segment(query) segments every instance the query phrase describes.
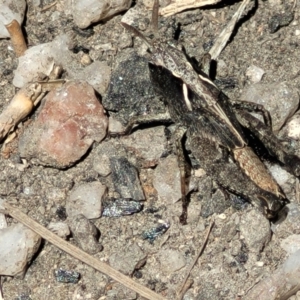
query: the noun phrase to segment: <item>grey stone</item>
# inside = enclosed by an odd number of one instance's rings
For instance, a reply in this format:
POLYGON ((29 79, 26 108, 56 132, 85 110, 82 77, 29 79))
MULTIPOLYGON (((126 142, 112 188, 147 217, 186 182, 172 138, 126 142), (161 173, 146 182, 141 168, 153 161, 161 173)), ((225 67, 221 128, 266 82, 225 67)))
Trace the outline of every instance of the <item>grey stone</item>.
POLYGON ((122 142, 127 149, 134 153, 137 157, 141 159, 142 166, 146 168, 155 166, 158 162, 159 159, 163 154, 166 150, 167 142, 164 130, 164 126, 157 126, 159 127, 154 127, 142 130, 138 130, 130 135, 123 138, 122 142))
POLYGON ((81 0, 74 0, 71 5, 72 9, 72 13, 75 24, 81 28, 85 28, 94 23, 112 16, 122 11, 126 10, 130 7, 132 0, 107 0, 101 1, 93 0, 89 1, 81 0))
POLYGON ((91 219, 98 218, 101 216, 102 208, 102 200, 106 192, 106 187, 99 182, 92 182, 90 183, 86 183, 76 187, 72 190, 66 202, 66 212, 69 217, 74 216, 79 214, 83 214, 86 218, 91 219))
POLYGON ((276 236, 278 238, 286 238, 292 234, 300 234, 300 211, 299 206, 295 203, 288 203, 282 211, 282 218, 279 218, 278 222, 275 223, 271 225, 271 228, 273 232, 276 236), (283 216, 286 215, 285 217, 283 216))
POLYGON ((110 165, 112 173, 112 178, 115 189, 121 196, 122 198, 126 198, 136 200, 145 200, 145 198, 140 182, 136 168, 124 157, 110 157, 110 165))
POLYGON ((81 214, 68 218, 68 223, 71 229, 73 236, 76 241, 80 246, 81 249, 90 254, 94 254, 102 250, 103 247, 99 243, 97 238, 99 234, 98 230, 95 225, 81 214))
POLYGON ((273 130, 278 131, 283 126, 287 119, 293 115, 297 109, 299 104, 299 97, 297 89, 291 87, 285 82, 277 83, 265 84, 261 83, 253 84, 243 91, 241 98, 243 100, 252 102, 263 105, 265 109, 266 109, 270 112, 273 123, 273 130))
POLYGON ((118 270, 127 275, 128 275, 132 274, 136 267, 137 263, 146 257, 145 253, 142 250, 138 245, 134 243, 135 244, 128 245, 125 249, 120 252, 116 252, 112 254, 109 258, 109 263, 113 268, 118 270))
POLYGON ((246 211, 244 215, 240 222, 240 231, 241 237, 243 237, 246 245, 250 252, 258 253, 265 247, 270 240, 271 236, 270 224, 268 220, 260 213, 254 209, 252 209, 247 212, 246 211))
POLYGON ((0 229, 0 275, 15 276, 23 276, 26 270, 28 264, 38 249, 41 241, 41 237, 26 227, 22 224, 18 223, 19 224, 14 224, 6 228, 0 229))
POLYGON ((172 204, 178 201, 181 197, 180 178, 180 174, 177 157, 174 154, 169 156, 161 159, 158 165, 155 170, 153 180, 153 187, 157 190, 159 197, 168 202, 168 204, 172 204))
POLYGON ((211 198, 205 197, 201 202, 202 205, 200 215, 205 218, 215 213, 219 214, 223 213, 226 209, 230 207, 230 203, 226 198, 223 192, 219 189, 212 195, 212 197, 211 198))
POLYGON ((293 234, 289 236, 281 241, 280 245, 289 255, 295 252, 300 249, 300 235, 298 234, 293 234))
POLYGON ((169 274, 179 270, 185 266, 186 262, 184 257, 181 252, 176 250, 170 249, 161 249, 158 254, 158 260, 160 261, 161 267, 164 273, 168 273, 169 274))

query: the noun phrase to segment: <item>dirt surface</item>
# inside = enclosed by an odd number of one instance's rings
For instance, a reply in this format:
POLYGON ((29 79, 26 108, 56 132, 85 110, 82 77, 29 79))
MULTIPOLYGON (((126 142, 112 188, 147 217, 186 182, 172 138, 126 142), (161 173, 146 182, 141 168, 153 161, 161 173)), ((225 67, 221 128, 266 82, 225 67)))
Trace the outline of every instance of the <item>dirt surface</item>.
MULTIPOLYGON (((137 281, 170 299, 174 298, 192 261, 203 243, 207 228, 211 221, 210 213, 201 213, 204 200, 215 201, 225 198, 222 192, 206 177, 194 177, 199 191, 192 193, 187 226, 180 225, 178 218, 181 212, 181 204, 158 198, 152 183, 156 165, 160 158, 144 164, 140 156, 136 158, 133 145, 128 159, 138 168, 146 199, 143 212, 129 216, 116 218, 104 217, 92 221, 101 233, 99 241, 104 249, 95 256, 117 268, 137 281), (143 232, 157 226, 159 219, 169 223, 171 228, 152 243, 142 237, 143 232), (146 257, 146 264, 135 272, 135 264, 146 257)), ((243 209, 236 210, 225 201, 224 207, 217 207, 214 215, 215 224, 209 237, 207 247, 191 273, 194 283, 183 299, 239 299, 262 278, 272 273, 285 259, 286 253, 280 246, 281 237, 272 236, 270 229, 271 224, 250 205, 242 205, 243 209), (258 231, 262 233, 262 237, 258 237, 258 231)), ((293 1, 284 1, 285 5, 279 5, 277 1, 258 1, 257 5, 242 19, 231 41, 220 55, 216 76, 225 92, 231 98, 239 99, 241 93, 249 83, 246 76, 246 70, 252 64, 266 71, 262 83, 287 82, 293 87, 299 88, 300 18, 297 8, 292 22, 274 33, 270 32, 269 24, 272 15, 291 12, 293 1)), ((51 221, 60 220, 57 208, 66 206, 66 200, 73 187, 87 182, 100 181, 113 191, 112 178, 100 176, 93 167, 102 143, 95 143, 90 151, 73 167, 63 170, 31 164, 23 170, 17 167, 21 163, 17 148, 8 159, 0 157, 0 196, 16 204, 20 209, 45 226, 51 221)), ((142 299, 138 295, 114 282, 109 278, 69 256, 45 241, 28 269, 24 279, 3 277, 3 299, 142 299), (59 268, 78 271, 82 277, 78 284, 66 284, 56 282, 53 271, 59 268)), ((115 71, 122 63, 130 65, 129 57, 134 57, 131 36, 120 25, 121 15, 93 26, 94 34, 88 37, 75 30, 71 15, 66 15, 61 9, 61 2, 44 12, 29 1, 25 26, 29 47, 51 41, 60 33, 73 31, 76 44, 89 49, 89 56, 93 59, 107 62, 113 69, 112 81, 116 75, 115 71), (111 49, 102 50, 101 45, 111 43, 111 49)), ((184 12, 172 17, 160 20, 162 34, 172 38, 177 23, 181 23, 181 32, 179 40, 184 45, 188 55, 200 61, 203 54, 210 49, 213 42, 238 8, 239 1, 224 1, 220 5, 184 12)), ((130 115, 163 111, 163 106, 156 96, 148 82, 140 80, 133 89, 147 88, 147 92, 139 91, 139 104, 118 103, 124 108, 117 111, 111 107, 112 91, 108 90, 107 95, 102 95, 104 106, 112 116, 124 124, 129 120, 128 108, 137 107, 130 115)), ((0 40, 1 108, 15 95, 15 89, 11 83, 18 62, 13 51, 9 50, 10 40, 0 40)), ((296 180, 292 177, 288 196, 291 202, 297 203, 294 188, 296 180)), ((161 157, 167 157, 173 150, 168 141, 161 157)), ((146 29, 150 18, 143 18, 138 25, 139 29, 146 29)), ((143 52, 141 41, 135 40, 136 52, 143 52)), ((167 142, 172 134, 172 127, 165 130, 167 142)), ((151 148, 152 141, 145 136, 145 142, 151 148)), ((80 60, 80 52, 74 55, 74 59, 80 60)), ((129 95, 133 88, 128 89, 125 95, 129 95)), ((77 243, 70 237, 70 243, 77 243)), ((50 4, 43 0, 44 5, 50 4)))

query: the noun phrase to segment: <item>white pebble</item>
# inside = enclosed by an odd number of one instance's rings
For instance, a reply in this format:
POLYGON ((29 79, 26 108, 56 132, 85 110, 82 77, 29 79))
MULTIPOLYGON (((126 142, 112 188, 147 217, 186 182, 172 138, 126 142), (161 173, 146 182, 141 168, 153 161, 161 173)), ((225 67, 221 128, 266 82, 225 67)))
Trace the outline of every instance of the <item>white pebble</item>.
POLYGON ((41 237, 23 225, 19 223, 18 224, 14 224, 6 228, 0 230, 0 275, 14 276, 23 274, 26 270, 27 265, 31 259, 38 249, 41 241, 41 237))
POLYGON ((257 83, 261 81, 262 77, 264 74, 265 73, 264 70, 254 65, 250 65, 246 71, 246 75, 252 83, 257 83))

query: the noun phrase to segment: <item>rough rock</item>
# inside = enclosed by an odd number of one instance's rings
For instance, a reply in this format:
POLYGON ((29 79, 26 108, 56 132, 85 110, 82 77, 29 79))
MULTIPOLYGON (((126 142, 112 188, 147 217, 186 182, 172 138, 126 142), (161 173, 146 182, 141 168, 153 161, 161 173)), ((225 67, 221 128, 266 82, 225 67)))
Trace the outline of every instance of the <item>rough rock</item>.
POLYGON ((223 192, 219 189, 210 197, 206 197, 201 200, 202 208, 201 206, 201 211, 200 215, 205 218, 215 213, 219 214, 224 212, 226 209, 230 207, 230 203, 226 198, 223 192))
POLYGON ((81 214, 71 217, 69 217, 68 219, 68 223, 71 229, 74 238, 79 245, 81 249, 90 254, 94 254, 102 250, 103 248, 101 244, 99 244, 98 240, 99 232, 95 225, 81 214))
POLYGON ((111 69, 105 62, 95 61, 84 68, 76 59, 71 50, 73 42, 71 35, 63 34, 58 36, 51 42, 38 45, 27 49, 24 55, 19 58, 19 63, 12 83, 17 87, 22 87, 27 83, 36 81, 39 74, 49 75, 52 69, 54 64, 59 65, 68 73, 68 80, 85 80, 101 95, 103 95, 107 88, 110 80, 111 73, 111 69))
POLYGON ((260 82, 265 72, 264 71, 264 70, 254 65, 252 65, 248 67, 246 71, 246 75, 252 83, 256 83, 260 82))
POLYGON ((70 235, 70 230, 67 224, 62 222, 50 222, 48 225, 48 229, 55 233, 56 234, 60 237, 66 239, 66 237, 70 235))
POLYGON ((99 182, 93 182, 89 183, 86 183, 74 188, 71 192, 66 202, 66 212, 69 217, 78 215, 83 214, 86 218, 91 219, 99 218, 101 216, 102 208, 102 199, 106 193, 106 187, 99 182))
POLYGON ((38 164, 60 168, 69 167, 79 160, 88 150, 94 141, 100 141, 105 137, 108 121, 104 113, 104 109, 98 100, 92 87, 88 84, 84 82, 69 82, 59 89, 51 91, 47 96, 43 106, 36 120, 25 131, 23 135, 20 139, 19 146, 20 156, 29 159, 34 158, 38 164))
POLYGON ((286 261, 281 265, 269 276, 263 279, 251 289, 245 298, 246 300, 267 299, 290 299, 289 297, 295 294, 300 288, 300 249, 288 257, 286 261))
POLYGON ((137 115, 154 114, 165 112, 165 105, 156 96, 150 78, 148 65, 148 61, 146 58, 138 56, 133 49, 127 49, 117 56, 116 61, 116 66, 111 75, 111 80, 106 95, 102 101, 103 105, 107 110, 112 111, 111 115, 118 120, 125 126, 131 118, 137 115))
POLYGON ((18 224, 14 224, 6 228, 0 229, 0 275, 15 276, 17 275, 22 276, 26 270, 28 264, 38 249, 41 241, 41 237, 23 225, 19 223, 18 224))
POLYGON ((113 157, 126 157, 126 151, 122 144, 117 140, 119 139, 110 139, 104 141, 97 146, 96 150, 96 154, 93 161, 93 168, 98 174, 102 176, 106 176, 110 174, 111 173, 110 158, 113 157))
POLYGON ((169 156, 161 159, 158 165, 155 170, 153 180, 153 186, 157 191, 159 196, 170 204, 177 202, 181 197, 180 177, 180 173, 178 165, 178 159, 174 154, 169 156))
POLYGON ((243 100, 252 102, 263 105, 265 109, 269 110, 273 123, 273 130, 276 131, 280 130, 288 118, 292 116, 295 112, 298 107, 299 103, 299 98, 298 91, 294 88, 291 87, 285 82, 276 83, 278 82, 270 84, 259 83, 251 85, 242 92, 241 99, 243 100))
POLYGON ((92 24, 101 20, 106 19, 118 13, 128 9, 131 5, 132 0, 105 0, 101 1, 93 0, 88 1, 82 0, 73 0, 72 3, 72 13, 74 20, 78 27, 85 28, 92 24))
POLYGON ((133 273, 138 262, 145 258, 146 256, 139 246, 136 243, 129 245, 121 252, 116 252, 112 254, 109 258, 109 263, 111 267, 120 271, 124 274, 129 275, 133 273))
POLYGON ((122 142, 127 149, 134 153, 135 156, 140 159, 143 167, 152 167, 156 165, 159 159, 163 154, 166 150, 167 142, 164 130, 164 126, 157 126, 159 127, 154 127, 142 130, 138 130, 130 135, 123 138, 122 142))
POLYGON ((283 216, 286 215, 286 217, 279 218, 278 222, 275 223, 271 225, 271 228, 273 232, 277 238, 286 238, 292 234, 300 234, 300 211, 299 206, 295 203, 290 203, 285 206, 285 207, 281 212, 283 216))
POLYGON ((300 140, 300 114, 298 113, 291 118, 286 125, 286 127, 284 128, 287 133, 287 136, 290 138, 297 139, 295 140, 300 140))
POLYGON ((164 272, 169 274, 179 270, 185 266, 186 262, 184 257, 181 252, 176 250, 170 249, 161 249, 158 254, 158 260, 160 261, 161 267, 164 272))
POLYGON ((140 182, 136 168, 124 157, 110 157, 110 165, 112 172, 112 178, 114 185, 116 191, 124 198, 136 200, 145 200, 145 198, 140 182))
POLYGON ((258 212, 254 209, 252 209, 246 212, 245 212, 243 217, 240 221, 240 230, 241 238, 243 238, 246 245, 250 252, 259 253, 267 244, 270 240, 271 236, 271 233, 269 221, 265 217, 265 216, 258 212))
POLYGON ((282 240, 280 244, 281 246, 289 255, 297 251, 298 250, 300 250, 300 235, 298 234, 293 234, 282 240))

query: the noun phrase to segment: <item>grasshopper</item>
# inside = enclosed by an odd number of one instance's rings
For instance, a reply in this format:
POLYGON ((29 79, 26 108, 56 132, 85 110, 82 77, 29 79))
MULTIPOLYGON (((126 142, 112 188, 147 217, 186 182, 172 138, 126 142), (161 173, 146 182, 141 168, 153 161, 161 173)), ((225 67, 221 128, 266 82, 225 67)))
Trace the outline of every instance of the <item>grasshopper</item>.
MULTIPOLYGON (((182 223, 186 222, 187 201, 186 197, 187 191, 185 176, 187 169, 184 159, 182 141, 183 137, 187 136, 193 155, 213 178, 222 186, 235 193, 243 196, 258 207, 269 218, 274 218, 288 200, 276 182, 269 173, 264 165, 248 144, 245 128, 250 129, 256 137, 261 140, 269 152, 285 165, 288 170, 296 176, 300 176, 300 159, 296 156, 286 152, 271 130, 271 120, 268 112, 260 105, 247 102, 230 100, 214 83, 204 71, 197 72, 188 60, 185 54, 170 44, 164 42, 157 37, 151 42, 134 27, 125 23, 121 23, 125 28, 144 41, 148 47, 151 54, 149 62, 150 76, 154 86, 162 96, 169 112, 158 116, 136 117, 129 122, 123 134, 129 133, 134 124, 147 123, 151 121, 166 121, 175 123, 177 127, 175 134, 181 173, 181 190, 184 209, 181 218, 182 223), (248 113, 246 110, 262 112, 266 125, 248 113), (235 164, 229 163, 230 157, 234 160, 235 164)), ((158 0, 154 0, 152 20, 154 30, 156 35, 158 30, 158 0)), ((209 71, 210 57, 206 56, 206 65, 204 69, 209 71)))

